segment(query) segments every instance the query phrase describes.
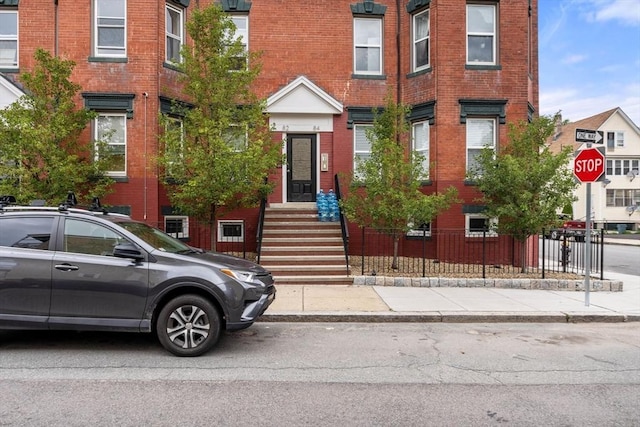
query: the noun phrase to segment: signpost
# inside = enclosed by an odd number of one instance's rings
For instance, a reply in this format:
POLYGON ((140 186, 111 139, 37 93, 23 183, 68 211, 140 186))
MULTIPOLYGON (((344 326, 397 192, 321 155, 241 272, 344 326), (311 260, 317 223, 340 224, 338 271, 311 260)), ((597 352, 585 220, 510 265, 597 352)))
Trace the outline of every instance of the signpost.
POLYGON ((576 129, 575 138, 576 142, 587 142, 587 148, 580 151, 574 159, 574 176, 581 182, 586 184, 585 247, 585 305, 589 307, 590 287, 591 261, 591 242, 592 234, 591 230, 592 226, 591 209, 591 183, 597 181, 603 176, 605 169, 605 155, 597 148, 591 148, 592 143, 602 143, 603 139, 603 132, 599 131, 582 129, 576 129))

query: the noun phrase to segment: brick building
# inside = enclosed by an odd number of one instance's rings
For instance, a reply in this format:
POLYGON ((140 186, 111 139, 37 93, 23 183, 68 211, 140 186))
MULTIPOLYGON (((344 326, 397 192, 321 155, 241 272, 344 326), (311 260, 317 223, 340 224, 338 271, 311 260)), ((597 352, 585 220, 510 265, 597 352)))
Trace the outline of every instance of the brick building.
MULTIPOLYGON (((436 192, 454 185, 464 201, 439 217, 430 227, 469 229, 484 221, 473 184, 464 179, 475 152, 485 145, 496 147, 506 142, 508 122, 530 119, 538 110, 538 47, 537 0, 220 0, 223 9, 231 14, 249 50, 262 51, 263 70, 254 89, 266 100, 275 137, 284 139, 287 156, 303 159, 302 170, 309 173, 305 180, 286 166, 279 170, 277 187, 267 203, 313 202, 317 191, 332 188, 336 173, 353 169, 354 157, 366 155, 369 147, 363 130, 372 123, 373 109, 382 106, 389 90, 399 101, 412 107, 410 118, 413 134, 413 147, 428 156, 430 167, 424 193, 436 192)), ((210 2, 203 0, 0 0, 0 71, 7 80, 19 81, 19 73, 32 67, 34 50, 39 47, 77 63, 72 78, 83 87, 80 103, 101 113, 91 129, 86 130, 87 141, 107 127, 116 130, 113 144, 120 146, 122 161, 119 169, 111 172, 118 183, 106 202, 129 212, 133 217, 162 225, 166 220, 187 228, 188 218, 174 217, 152 160, 157 148, 158 115, 174 99, 180 99, 173 60, 179 60, 179 46, 186 41, 184 26, 193 9, 210 2)), ((248 237, 255 230, 256 212, 244 211, 226 219, 243 219, 248 237)))

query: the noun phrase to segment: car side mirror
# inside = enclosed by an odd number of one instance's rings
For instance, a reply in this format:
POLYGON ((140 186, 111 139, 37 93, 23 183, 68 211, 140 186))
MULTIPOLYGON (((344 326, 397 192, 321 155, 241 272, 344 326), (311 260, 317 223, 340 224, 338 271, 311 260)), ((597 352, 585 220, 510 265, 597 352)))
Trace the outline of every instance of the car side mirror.
POLYGON ((116 245, 113 251, 113 256, 120 258, 131 258, 137 261, 140 261, 145 259, 143 252, 138 247, 131 243, 128 242, 116 245))

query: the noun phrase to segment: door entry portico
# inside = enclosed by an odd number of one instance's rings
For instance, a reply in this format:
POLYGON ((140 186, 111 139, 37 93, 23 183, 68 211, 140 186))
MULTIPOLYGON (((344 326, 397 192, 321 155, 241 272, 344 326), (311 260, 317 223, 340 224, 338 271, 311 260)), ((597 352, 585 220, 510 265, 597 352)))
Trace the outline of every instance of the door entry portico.
POLYGON ((316 187, 316 135, 287 135, 287 201, 292 202, 311 202, 315 201, 316 187))

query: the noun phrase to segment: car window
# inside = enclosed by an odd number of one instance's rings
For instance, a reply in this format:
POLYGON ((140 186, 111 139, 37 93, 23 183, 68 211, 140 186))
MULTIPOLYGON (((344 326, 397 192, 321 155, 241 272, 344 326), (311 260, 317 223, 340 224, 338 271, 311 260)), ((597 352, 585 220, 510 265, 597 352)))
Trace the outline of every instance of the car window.
POLYGON ((192 251, 190 247, 182 242, 170 236, 158 229, 143 223, 133 221, 129 222, 124 221, 117 224, 121 226, 143 240, 148 244, 161 251, 175 253, 184 253, 192 251))
POLYGON ((63 251, 68 252, 95 255, 112 256, 115 246, 127 241, 123 236, 108 228, 100 224, 90 222, 71 218, 67 218, 65 221, 63 243, 63 251))
POLYGON ((53 221, 53 217, 0 217, 0 246, 35 249, 48 250, 51 236, 51 232, 53 221))

